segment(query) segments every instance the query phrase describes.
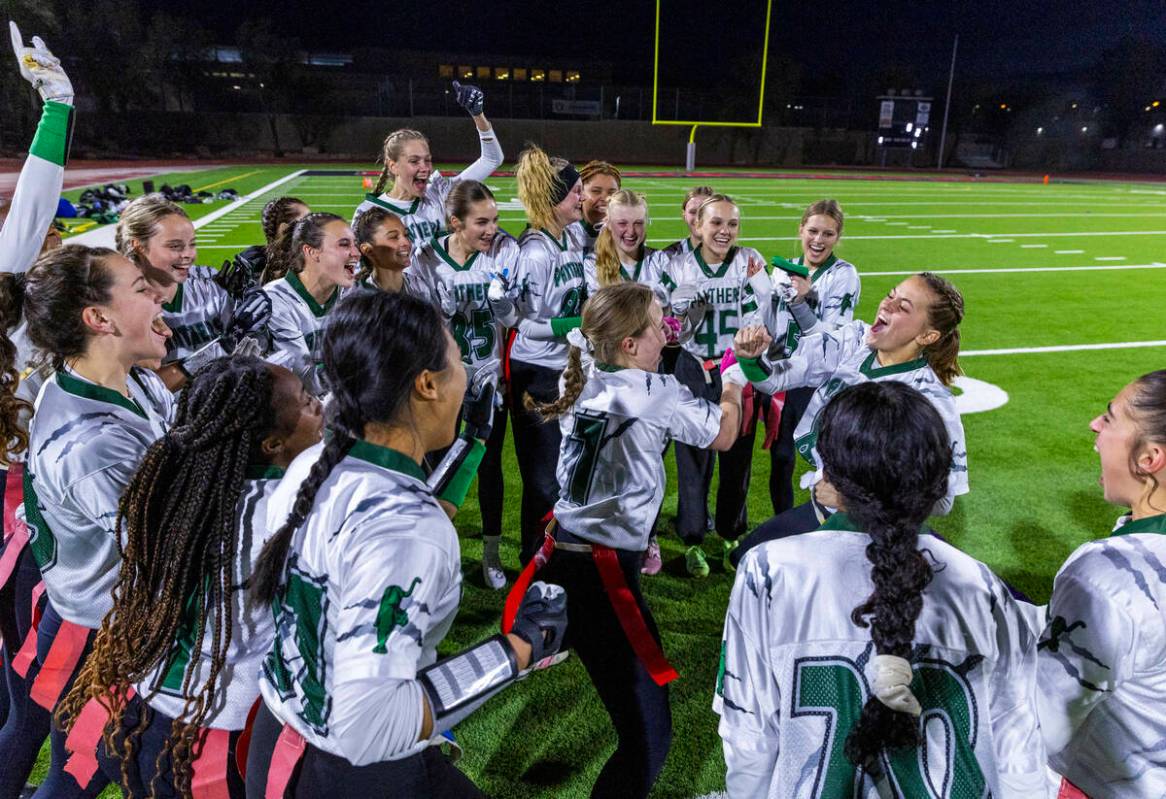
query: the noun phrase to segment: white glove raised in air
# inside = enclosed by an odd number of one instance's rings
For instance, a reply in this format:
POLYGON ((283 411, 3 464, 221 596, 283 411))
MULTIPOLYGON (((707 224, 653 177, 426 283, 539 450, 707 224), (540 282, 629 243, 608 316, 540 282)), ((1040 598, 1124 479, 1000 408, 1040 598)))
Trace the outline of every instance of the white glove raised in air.
POLYGON ((22 35, 16 23, 10 21, 9 26, 13 50, 19 63, 21 75, 36 89, 44 101, 52 101, 71 105, 73 100, 73 87, 60 62, 51 52, 40 37, 33 35, 31 48, 24 45, 22 35))

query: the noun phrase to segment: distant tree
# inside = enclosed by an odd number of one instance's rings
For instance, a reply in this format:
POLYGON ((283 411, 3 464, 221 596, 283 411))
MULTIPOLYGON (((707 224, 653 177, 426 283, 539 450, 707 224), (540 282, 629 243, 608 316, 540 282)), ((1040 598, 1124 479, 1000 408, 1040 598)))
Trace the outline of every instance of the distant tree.
POLYGON ((1145 35, 1128 36, 1124 41, 1101 55, 1093 72, 1095 78, 1093 92, 1104 104, 1108 131, 1123 140, 1137 134, 1137 129, 1145 122, 1145 107, 1156 99, 1160 99, 1166 87, 1163 77, 1166 73, 1166 48, 1160 42, 1145 35))
POLYGON ((249 20, 240 25, 236 34, 236 41, 241 53, 243 64, 254 77, 250 86, 257 94, 262 112, 267 118, 273 142, 274 154, 282 158, 283 152, 278 133, 277 114, 281 111, 288 110, 295 90, 295 79, 299 62, 299 48, 298 41, 278 33, 267 18, 254 21, 249 20))

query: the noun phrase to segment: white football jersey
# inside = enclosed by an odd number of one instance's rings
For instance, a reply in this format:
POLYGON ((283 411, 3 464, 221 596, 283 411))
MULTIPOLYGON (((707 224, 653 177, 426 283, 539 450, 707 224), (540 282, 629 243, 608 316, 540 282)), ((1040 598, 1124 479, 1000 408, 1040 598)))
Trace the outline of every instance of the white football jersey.
POLYGON ((871 540, 843 513, 837 513, 818 531, 763 543, 748 552, 739 565, 727 613, 713 709, 718 712, 727 768, 727 792, 732 799, 868 799, 994 797, 998 799, 1034 799, 1047 796, 1044 748, 1036 713, 1035 636, 1009 590, 986 566, 937 538, 920 535, 920 546, 934 569, 913 634, 913 692, 924 709, 919 723, 924 743, 918 748, 882 758, 882 773, 874 777, 858 771, 844 755, 844 742, 871 694, 875 648, 868 629, 854 625, 850 613, 872 594, 871 566, 864 552, 871 540))
MULTIPOLYGON (((458 609, 462 581, 459 543, 455 529, 429 489, 420 466, 404 454, 360 440, 320 486, 310 515, 296 534, 287 563, 281 596, 275 606, 275 639, 262 665, 260 688, 269 709, 319 749, 340 756, 357 749, 362 753, 355 765, 407 757, 427 747, 427 740, 401 753, 385 753, 377 731, 399 710, 380 700, 389 680, 414 681, 419 669, 436 662, 436 648, 449 629, 458 609), (366 736, 358 745, 341 746, 340 735, 366 736)), ((268 528, 279 528, 324 444, 316 445, 298 456, 269 502, 268 528)))
POLYGON ((584 219, 580 219, 579 221, 572 223, 569 227, 575 231, 576 236, 582 243, 584 253, 589 254, 593 252, 601 227, 595 227, 591 225, 584 219))
POLYGON ((663 498, 666 482, 663 454, 669 440, 705 449, 719 434, 721 414, 719 405, 695 396, 672 376, 640 370, 595 364, 589 367, 588 380, 571 410, 558 419, 562 437, 557 472, 561 495, 554 507, 555 519, 564 529, 584 539, 620 550, 644 551, 663 498))
POLYGON ((789 358, 773 360, 770 364, 771 374, 767 380, 754 384, 761 391, 770 394, 801 387, 817 387, 794 433, 796 450, 812 465, 820 464, 816 449, 819 415, 831 398, 844 388, 864 382, 891 380, 906 383, 925 395, 940 414, 951 441, 952 463, 947 496, 948 501, 969 491, 967 446, 962 423, 952 393, 939 379, 925 359, 884 367, 879 365, 876 352, 864 342, 870 326, 861 321, 855 321, 833 331, 824 331, 802 339, 796 351, 789 358))
POLYGON ((415 252, 425 246, 434 237, 444 231, 446 222, 445 202, 454 182, 436 170, 431 176, 424 194, 408 202, 392 198, 387 192, 380 195, 366 194, 364 199, 357 207, 353 215, 353 226, 359 216, 371 208, 375 207, 390 211, 400 218, 413 244, 415 252))
POLYGON ((519 252, 516 240, 499 229, 488 252, 475 252, 461 265, 448 252, 448 237, 436 237, 416 255, 413 268, 430 275, 434 285, 433 290, 461 352, 463 363, 475 369, 483 364, 501 361, 505 333, 494 316, 487 297, 492 274, 508 268, 512 276, 516 271, 519 252))
POLYGON ((322 374, 322 338, 327 316, 341 292, 337 287, 323 306, 313 298, 295 272, 289 271, 285 276, 265 284, 263 288, 271 299, 272 309, 269 325, 272 341, 272 351, 265 357, 268 361, 286 367, 300 377, 308 391, 318 396, 327 391, 322 374))
MULTIPOLYGON (((519 254, 517 272, 512 279, 518 316, 546 323, 557 317, 580 317, 586 296, 583 263, 584 253, 579 226, 568 226, 557 240, 544 231, 527 228, 518 238, 519 254)), ((531 338, 519 331, 512 345, 511 359, 553 369, 563 369, 566 365, 568 346, 565 340, 545 341, 531 338)))
POLYGON ((709 301, 704 317, 695 330, 690 329, 686 316, 681 341, 684 349, 700 361, 711 359, 719 361, 726 349, 730 348, 737 329, 759 322, 758 305, 754 291, 747 279, 747 269, 751 259, 766 263, 758 251, 747 247, 733 247, 722 263, 710 265, 705 261, 702 247, 672 259, 662 273, 660 280, 665 295, 671 300, 671 294, 677 287, 694 285, 707 292, 709 301))
POLYGON ((162 306, 163 320, 172 331, 172 335, 167 344, 167 354, 163 360, 164 364, 182 360, 223 334, 233 315, 234 304, 227 292, 213 280, 216 270, 205 266, 192 266, 185 282, 179 284, 173 298, 162 306))
MULTIPOLYGON (((238 505, 239 549, 233 568, 230 607, 232 630, 225 661, 217 678, 217 691, 203 725, 214 729, 239 730, 244 728, 249 711, 258 696, 260 663, 270 649, 273 633, 273 620, 270 607, 248 604, 247 592, 255 564, 272 530, 267 525, 268 501, 283 475, 283 469, 259 466, 248 470, 238 505)), ((207 629, 199 642, 194 641, 198 619, 195 602, 188 602, 188 617, 180 630, 171 655, 159 663, 150 677, 136 685, 135 689, 151 707, 174 719, 181 718, 186 710, 186 696, 198 695, 209 678, 213 654, 213 613, 208 614, 207 629), (192 674, 192 653, 197 645, 202 657, 192 674), (190 689, 184 693, 184 683, 189 677, 190 689)))
MULTIPOLYGON (((635 263, 630 265, 621 263, 620 274, 623 280, 638 282, 651 288, 663 302, 667 302, 661 284, 661 277, 671 258, 665 252, 646 246, 641 247, 640 257, 635 263)), ((589 297, 600 289, 597 273, 596 256, 591 252, 584 260, 585 283, 589 297)))
MULTIPOLYGON (((814 271, 811 277, 812 289, 806 300, 823 330, 834 330, 853 321, 854 311, 860 299, 860 280, 856 267, 832 254, 826 262, 814 271)), ((794 352, 800 339, 804 333, 781 298, 778 287, 791 285, 792 281, 787 273, 779 269, 773 269, 771 276, 774 289, 769 301, 761 304, 762 320, 775 342, 782 343, 787 354, 794 352)), ((805 265, 804 257, 793 258, 793 263, 805 265)))
POLYGON ((1166 689, 1166 537, 1166 514, 1130 521, 1124 516, 1110 537, 1082 545, 1069 557, 1056 576, 1047 612, 1049 620, 1038 645, 1038 706, 1051 766, 1091 797, 1129 799, 1166 796, 1166 767, 1161 754, 1166 735, 1166 717, 1161 708, 1166 689))
POLYGON ((693 247, 690 239, 686 236, 662 249, 661 252, 664 252, 670 259, 680 255, 684 255, 693 252, 693 247))
POLYGON ((129 397, 91 382, 70 371, 57 371, 41 388, 31 425, 25 485, 25 519, 30 529, 30 549, 42 573, 50 601, 63 619, 88 628, 96 628, 112 606, 111 592, 120 564, 116 527, 119 500, 149 446, 164 434, 172 421, 174 397, 154 372, 134 367, 128 379, 129 397))

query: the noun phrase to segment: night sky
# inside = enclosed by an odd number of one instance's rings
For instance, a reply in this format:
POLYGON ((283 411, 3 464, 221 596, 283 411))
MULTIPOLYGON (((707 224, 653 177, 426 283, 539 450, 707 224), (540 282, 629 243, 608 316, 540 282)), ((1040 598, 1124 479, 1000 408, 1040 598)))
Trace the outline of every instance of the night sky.
MULTIPOLYGON (((960 33, 959 75, 974 78, 1003 78, 1084 70, 1096 63, 1101 52, 1134 35, 1166 42, 1166 4, 1160 0, 1071 0, 1026 2, 987 0, 928 4, 903 0, 808 2, 774 1, 771 47, 800 66, 804 78, 866 75, 890 65, 907 65, 920 75, 946 74, 954 34, 960 33)), ((342 3, 301 0, 234 0, 229 5, 236 16, 224 15, 222 0, 190 0, 182 3, 155 3, 151 5, 199 15, 203 23, 230 41, 237 21, 246 16, 266 16, 305 47, 348 50, 363 46, 505 55, 522 54, 604 60, 615 64, 616 80, 650 81, 654 1, 578 3, 555 0, 389 3, 378 0, 354 0, 342 3)), ((729 58, 709 56, 732 50, 734 41, 760 41, 757 25, 765 0, 664 0, 665 30, 675 31, 672 68, 702 72, 714 82, 730 76, 729 58)))

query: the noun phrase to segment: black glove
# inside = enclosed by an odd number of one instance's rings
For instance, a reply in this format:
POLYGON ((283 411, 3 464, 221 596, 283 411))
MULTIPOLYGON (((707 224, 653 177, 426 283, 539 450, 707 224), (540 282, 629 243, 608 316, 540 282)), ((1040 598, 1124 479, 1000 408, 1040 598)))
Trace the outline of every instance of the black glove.
POLYGON ((567 597, 565 589, 557 585, 536 581, 530 585, 516 614, 511 631, 532 646, 530 665, 534 665, 545 658, 556 654, 562 645, 567 625, 567 597))
POLYGON ((496 403, 495 398, 498 375, 497 370, 486 365, 479 368, 468 383, 462 406, 463 424, 462 437, 485 440, 489 438, 492 427, 493 417, 496 403))
POLYGON ((271 298, 259 286, 252 286, 244 291, 241 298, 236 304, 232 319, 222 338, 228 343, 227 348, 232 350, 242 337, 260 335, 265 331, 272 312, 271 298))
POLYGON ((266 249, 259 246, 252 246, 237 254, 232 261, 225 261, 214 278, 215 282, 227 292, 234 300, 240 300, 249 288, 258 285, 261 274, 266 265, 266 249))
POLYGON ((455 80, 451 83, 455 93, 455 101, 472 116, 477 116, 483 113, 484 101, 484 94, 481 89, 473 85, 463 85, 455 80))

